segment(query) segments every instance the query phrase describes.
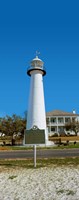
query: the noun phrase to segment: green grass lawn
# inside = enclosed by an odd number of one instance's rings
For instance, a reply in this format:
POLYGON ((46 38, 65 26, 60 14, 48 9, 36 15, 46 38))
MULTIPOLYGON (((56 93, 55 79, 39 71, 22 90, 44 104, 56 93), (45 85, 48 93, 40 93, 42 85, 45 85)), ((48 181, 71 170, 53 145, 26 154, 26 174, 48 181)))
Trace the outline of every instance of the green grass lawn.
POLYGON ((68 144, 70 145, 63 145, 65 144, 61 145, 59 145, 52 147, 55 149, 68 149, 75 148, 79 148, 79 143, 76 143, 75 145, 72 143, 68 144))
MULTIPOLYGON (((67 149, 70 148, 68 149, 73 148, 79 148, 79 143, 76 143, 74 146, 74 143, 70 143, 69 145, 65 145, 64 142, 62 145, 58 145, 45 147, 41 147, 37 146, 37 149, 67 149)), ((34 148, 30 146, 29 147, 21 146, 0 146, 0 150, 2 151, 7 150, 7 151, 12 150, 30 150, 34 148)))
MULTIPOLYGON (((62 149, 75 148, 79 148, 79 136, 66 136, 62 137, 49 137, 49 140, 52 141, 56 142, 57 141, 61 140, 61 143, 64 143, 61 145, 59 145, 47 147, 38 147, 37 145, 37 149, 41 149, 39 148, 46 149, 62 149), (69 145, 67 145, 67 141, 69 141, 69 145), (74 146, 74 142, 76 141, 76 143, 74 146)), ((18 146, 11 146, 7 145, 6 146, 4 145, 3 147, 3 143, 5 140, 5 144, 9 144, 11 145, 11 138, 10 136, 6 137, 7 136, 3 137, 0 137, 0 150, 29 150, 34 148, 32 147, 18 146)), ((18 139, 17 141, 16 139, 16 143, 18 144, 21 144, 22 142, 22 141, 18 139)))
MULTIPOLYGON (((77 158, 59 158, 45 159, 37 159, 37 168, 42 167, 48 167, 53 165, 60 166, 64 165, 71 166, 71 165, 75 167, 75 166, 79 165, 79 157, 75 157, 77 158)), ((29 168, 33 168, 34 166, 34 164, 33 159, 28 159, 24 160, 26 159, 18 160, 19 159, 13 160, 8 160, 4 159, 3 161, 1 158, 0 162, 0 166, 11 167, 20 167, 29 168)))

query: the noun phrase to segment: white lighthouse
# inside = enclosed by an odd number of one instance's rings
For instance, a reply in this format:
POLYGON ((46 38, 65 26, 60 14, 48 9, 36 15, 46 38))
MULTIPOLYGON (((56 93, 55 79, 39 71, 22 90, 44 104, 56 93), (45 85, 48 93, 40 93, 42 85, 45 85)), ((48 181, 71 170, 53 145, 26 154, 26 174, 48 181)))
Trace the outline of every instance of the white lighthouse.
MULTIPOLYGON (((31 130, 35 131, 36 129, 35 135, 35 137, 38 129, 39 131, 39 135, 43 132, 45 137, 45 144, 46 144, 48 140, 48 136, 46 128, 46 119, 45 104, 44 97, 43 80, 43 76, 47 75, 46 74, 46 70, 45 70, 43 61, 36 56, 32 61, 31 60, 30 66, 27 70, 27 73, 30 77, 30 86, 29 101, 28 105, 27 120, 27 125, 25 135, 27 134, 29 136, 31 130)), ((38 142, 36 141, 36 143, 42 143, 38 141, 38 142)), ((26 139, 26 144, 27 142, 27 137, 26 139)), ((39 140, 39 136, 38 138, 37 140, 39 140)), ((33 143, 35 143, 34 140, 33 143)), ((31 136, 30 137, 31 139, 31 136)))

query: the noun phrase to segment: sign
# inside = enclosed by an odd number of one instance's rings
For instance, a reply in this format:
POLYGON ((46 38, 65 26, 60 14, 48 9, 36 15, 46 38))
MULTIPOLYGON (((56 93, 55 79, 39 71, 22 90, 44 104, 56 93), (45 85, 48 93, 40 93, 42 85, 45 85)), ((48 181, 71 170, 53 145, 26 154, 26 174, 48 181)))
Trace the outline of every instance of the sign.
POLYGON ((41 130, 37 128, 38 129, 34 129, 26 130, 24 131, 25 137, 25 144, 45 144, 45 130, 41 130))

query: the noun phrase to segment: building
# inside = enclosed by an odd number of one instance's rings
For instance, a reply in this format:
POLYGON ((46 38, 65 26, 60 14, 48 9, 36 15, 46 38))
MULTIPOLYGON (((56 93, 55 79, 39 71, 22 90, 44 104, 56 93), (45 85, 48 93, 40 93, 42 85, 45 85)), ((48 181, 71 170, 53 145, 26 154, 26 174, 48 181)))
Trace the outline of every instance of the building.
MULTIPOLYGON (((65 124, 70 122, 71 121, 75 119, 79 119, 79 114, 76 114, 75 110, 74 109, 72 113, 68 112, 66 112, 59 110, 54 110, 50 112, 47 112, 46 115, 46 119, 48 131, 48 135, 50 136, 55 134, 56 133, 59 135, 61 135, 65 133, 65 134, 69 134, 67 133, 69 132, 70 135, 71 133, 70 131, 67 132, 65 129, 65 124)), ((73 131, 72 134, 74 134, 73 131)))

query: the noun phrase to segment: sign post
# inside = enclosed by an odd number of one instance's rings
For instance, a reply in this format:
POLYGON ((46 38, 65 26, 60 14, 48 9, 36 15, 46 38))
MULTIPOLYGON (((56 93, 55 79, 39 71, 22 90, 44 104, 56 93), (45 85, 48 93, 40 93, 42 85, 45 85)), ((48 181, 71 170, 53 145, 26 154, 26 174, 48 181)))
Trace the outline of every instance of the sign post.
POLYGON ((34 145, 34 168, 36 168, 36 145, 34 145))
POLYGON ((37 128, 36 130, 33 126, 33 128, 29 130, 25 130, 24 132, 25 136, 25 145, 33 145, 34 160, 34 166, 36 169, 36 145, 46 144, 45 143, 45 130, 43 129, 41 130, 37 128))

